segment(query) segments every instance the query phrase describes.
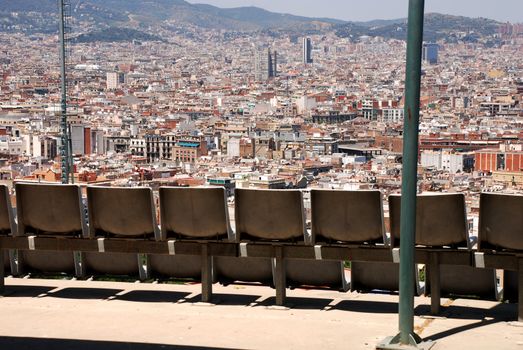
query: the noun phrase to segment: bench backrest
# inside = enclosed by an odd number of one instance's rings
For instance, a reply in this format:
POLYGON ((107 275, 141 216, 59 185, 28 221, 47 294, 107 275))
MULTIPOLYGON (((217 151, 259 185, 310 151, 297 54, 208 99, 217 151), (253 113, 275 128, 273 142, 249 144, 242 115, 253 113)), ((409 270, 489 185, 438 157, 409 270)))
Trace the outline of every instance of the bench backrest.
POLYGON ((159 230, 156 221, 156 216, 152 190, 145 187, 132 188, 108 187, 102 187, 88 186, 87 192, 89 219, 89 233, 91 237, 106 235, 120 237, 154 237, 159 238, 159 230))
POLYGON ((247 239, 256 240, 302 241, 304 241, 306 236, 303 203, 302 193, 298 190, 264 190, 236 189, 235 194, 235 203, 236 239, 241 240, 247 239))
POLYGON ((172 238, 219 239, 227 238, 230 231, 229 226, 225 189, 220 187, 203 188, 162 187, 159 189, 160 203, 161 231, 161 238, 164 239, 172 238))
MULTIPOLYGON (((417 196, 416 221, 416 235, 415 244, 419 245, 432 247, 453 246, 468 247, 469 240, 465 206, 465 198, 463 194, 423 194, 417 196)), ((391 243, 394 247, 398 244, 400 236, 401 196, 392 194, 389 198, 390 219, 391 227, 391 243)))
POLYGON ((18 223, 18 235, 34 234, 35 235, 43 234, 48 235, 79 235, 86 233, 84 207, 81 200, 81 191, 79 186, 75 185, 51 184, 23 183, 15 183, 18 223))
POLYGON ((523 196, 519 195, 513 195, 486 193, 482 193, 480 197, 480 207, 478 241, 478 248, 486 248, 497 247, 510 250, 523 250, 523 196))
POLYGON ((15 223, 13 210, 11 205, 11 201, 8 186, 4 185, 0 185, 0 234, 9 235, 16 235, 16 223, 15 223))
POLYGON ((384 243, 385 235, 383 216, 382 197, 380 191, 351 191, 329 190, 311 190, 311 212, 312 238, 317 242, 334 241, 346 243, 354 243, 375 242, 384 243))

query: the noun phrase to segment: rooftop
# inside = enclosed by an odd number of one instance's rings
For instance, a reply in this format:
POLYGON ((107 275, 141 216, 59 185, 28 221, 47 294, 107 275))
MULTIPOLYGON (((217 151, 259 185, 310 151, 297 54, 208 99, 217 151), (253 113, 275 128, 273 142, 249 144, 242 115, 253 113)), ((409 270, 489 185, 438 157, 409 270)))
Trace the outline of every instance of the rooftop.
MULTIPOLYGON (((200 303, 200 284, 162 284, 36 279, 16 279, 8 277, 6 281, 6 296, 2 301, 3 316, 0 321, 0 348, 5 349, 123 349, 130 350, 189 349, 374 349, 379 340, 397 332, 397 295, 375 294, 341 293, 335 291, 296 289, 288 291, 288 307, 275 307, 273 299, 274 291, 267 287, 247 285, 214 286, 217 304, 200 303)), ((438 340, 434 349, 523 349, 523 324, 510 321, 516 319, 516 305, 485 301, 461 299, 442 299, 443 309, 441 317, 415 316, 415 330, 422 338, 438 340)), ((429 313, 430 299, 418 296, 415 300, 416 315, 429 313)))

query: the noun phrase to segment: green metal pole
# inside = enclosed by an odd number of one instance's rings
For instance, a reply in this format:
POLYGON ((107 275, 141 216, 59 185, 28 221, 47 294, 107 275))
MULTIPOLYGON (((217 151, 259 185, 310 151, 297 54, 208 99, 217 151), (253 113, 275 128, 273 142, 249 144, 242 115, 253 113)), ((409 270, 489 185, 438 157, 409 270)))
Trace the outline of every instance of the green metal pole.
POLYGON ((399 321, 400 344, 409 344, 414 331, 414 308, 415 262, 414 258, 415 250, 416 210, 417 179, 418 141, 421 71, 421 64, 423 33, 424 9, 424 0, 409 0, 407 55, 405 90, 405 105, 403 143, 403 163, 400 230, 401 234, 400 247, 399 321))
POLYGON ((64 0, 58 0, 59 12, 59 20, 60 60, 61 86, 61 120, 60 124, 61 140, 60 152, 61 160, 61 183, 68 183, 70 171, 68 139, 67 110, 67 92, 66 69, 66 54, 65 31, 66 31, 65 22, 64 0))

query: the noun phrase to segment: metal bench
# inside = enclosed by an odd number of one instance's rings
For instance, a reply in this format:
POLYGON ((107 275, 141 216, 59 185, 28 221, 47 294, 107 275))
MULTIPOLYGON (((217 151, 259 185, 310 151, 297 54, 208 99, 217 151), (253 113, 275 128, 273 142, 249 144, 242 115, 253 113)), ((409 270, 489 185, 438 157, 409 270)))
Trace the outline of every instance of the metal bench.
POLYGON ((480 208, 478 238, 478 250, 474 257, 474 265, 479 268, 490 268, 503 269, 505 273, 504 294, 511 299, 515 299, 514 295, 517 295, 518 305, 518 320, 523 322, 523 202, 523 196, 488 193, 481 193, 480 198, 480 208))
MULTIPOLYGON (((463 194, 429 194, 418 195, 416 213, 416 262, 425 264, 427 268, 425 279, 425 295, 431 294, 431 312, 435 314, 439 313, 441 293, 479 296, 497 299, 496 273, 494 269, 478 269, 471 266, 471 247, 466 217, 465 198, 463 194)), ((390 195, 389 202, 391 225, 391 243, 397 247, 400 237, 400 213, 401 195, 390 195)))

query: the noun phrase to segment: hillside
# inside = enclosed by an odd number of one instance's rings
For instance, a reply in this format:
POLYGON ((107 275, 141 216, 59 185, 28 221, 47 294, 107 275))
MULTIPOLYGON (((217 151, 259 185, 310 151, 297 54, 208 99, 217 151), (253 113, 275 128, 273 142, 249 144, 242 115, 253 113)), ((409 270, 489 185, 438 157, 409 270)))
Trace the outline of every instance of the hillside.
MULTIPOLYGON (((75 0, 71 2, 73 6, 73 16, 80 21, 107 26, 125 26, 131 24, 131 19, 138 20, 143 26, 159 24, 163 22, 173 22, 179 25, 187 24, 206 28, 245 31, 271 29, 287 29, 291 28, 310 29, 344 23, 338 20, 319 18, 310 18, 272 12, 255 7, 221 8, 203 4, 191 4, 183 0, 156 0, 152 1, 132 0, 75 0)), ((56 0, 17 0, 0 2, 0 31, 18 30, 36 32, 49 32, 52 22, 46 14, 57 13, 56 0), (19 21, 20 16, 33 18, 33 24, 28 20, 19 21), (13 13, 18 13, 14 17, 13 13)))
MULTIPOLYGON (((424 41, 432 41, 445 40, 450 42, 460 40, 473 42, 483 37, 488 37, 496 34, 500 22, 483 18, 472 18, 434 13, 430 13, 425 16, 424 29, 424 41)), ((378 36, 402 40, 406 40, 407 32, 407 19, 396 20, 392 23, 388 23, 384 20, 381 26, 378 21, 374 21, 377 25, 370 27, 366 25, 351 23, 339 25, 336 30, 337 35, 341 37, 349 37, 356 38, 363 35, 372 36, 378 36)))
MULTIPOLYGON (((78 39, 83 41, 140 40, 157 40, 157 32, 184 32, 196 28, 242 32, 260 31, 274 36, 289 35, 305 35, 333 31, 340 37, 350 38, 357 41, 360 36, 378 36, 386 38, 406 39, 407 28, 406 19, 380 20, 365 22, 348 22, 325 18, 312 18, 276 13, 255 7, 221 8, 204 4, 192 4, 182 0, 71 0, 75 29, 82 37, 78 39), (127 28, 118 31, 113 28, 127 28)), ((0 32, 24 33, 55 33, 57 29, 57 0, 20 0, 12 1, 0 0, 0 32)), ((425 41, 445 40, 450 42, 459 41, 473 42, 495 34, 499 25, 497 21, 481 18, 472 18, 439 14, 426 14, 425 27, 425 41)))
POLYGON ((80 35, 75 38, 75 41, 80 43, 93 42, 112 42, 125 41, 129 42, 134 40, 141 41, 163 41, 160 37, 152 35, 139 31, 133 29, 127 28, 110 27, 104 29, 83 34, 80 35))

